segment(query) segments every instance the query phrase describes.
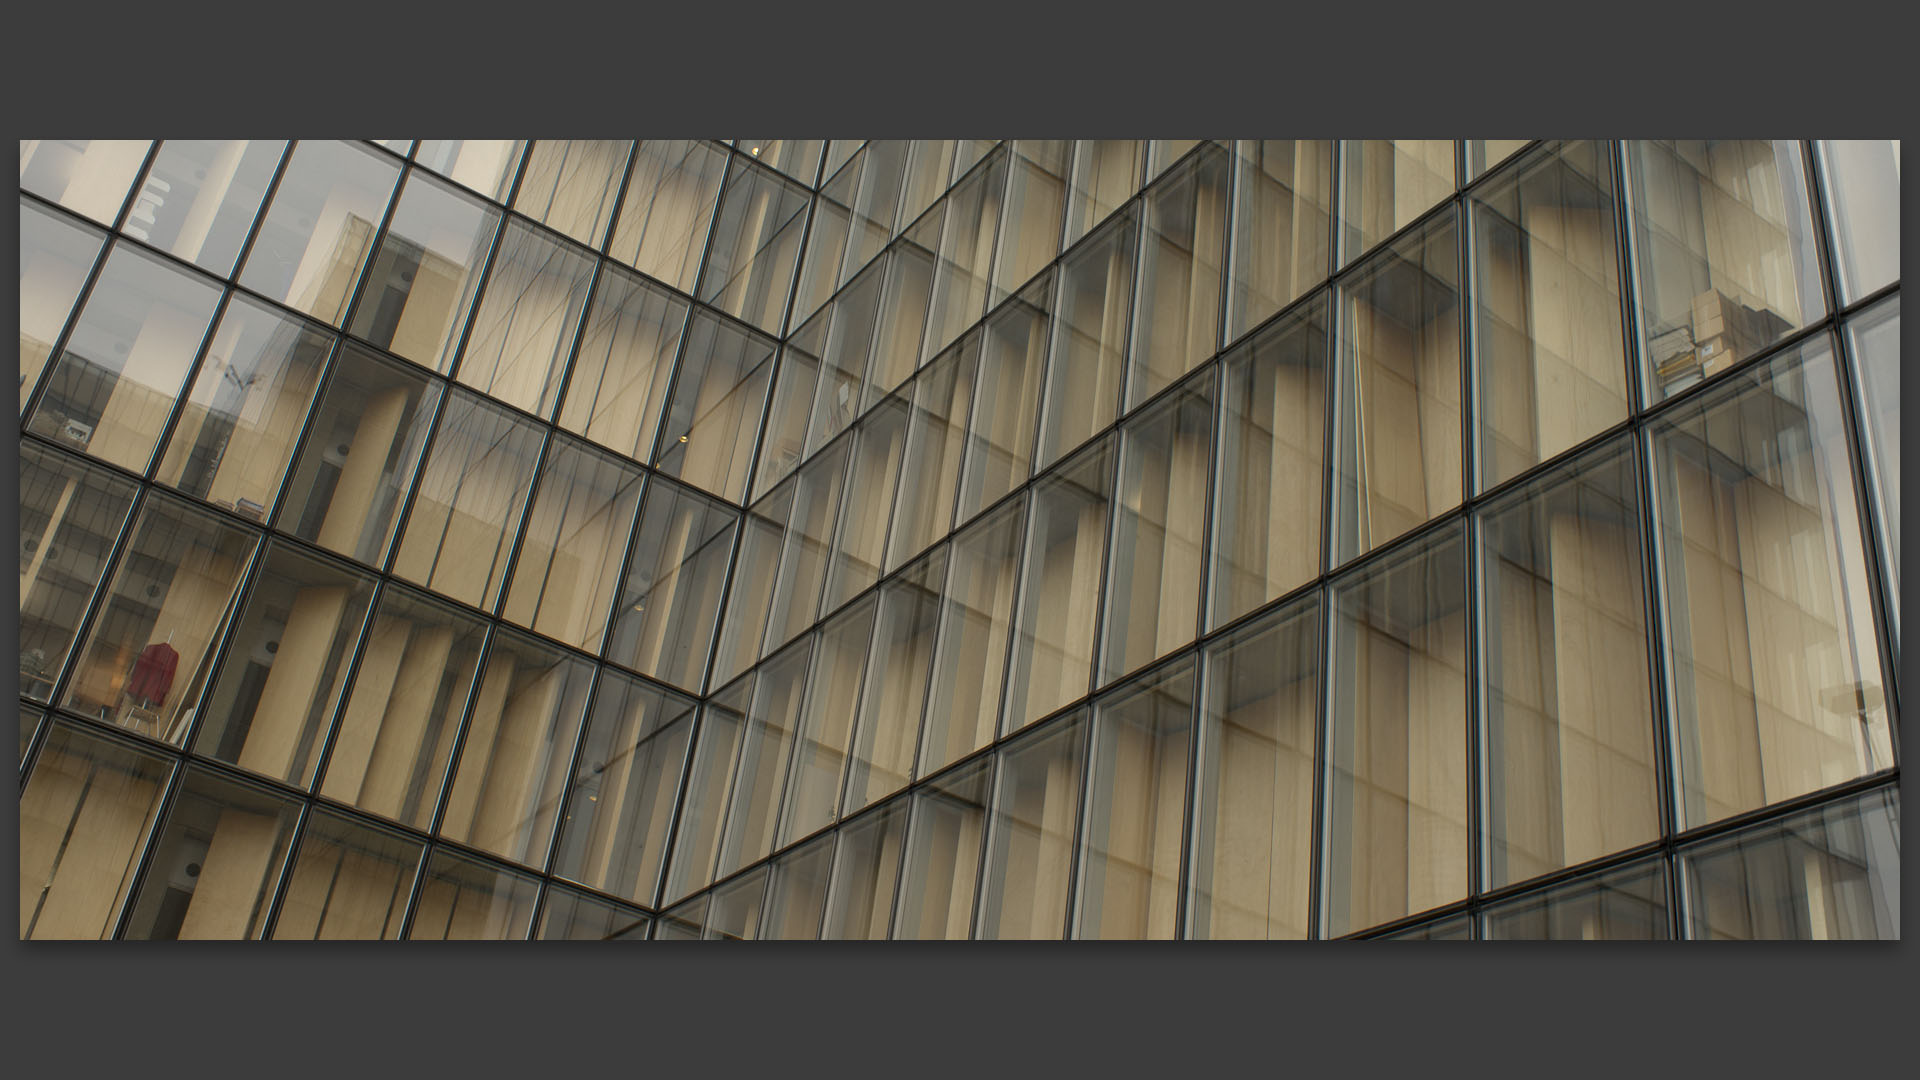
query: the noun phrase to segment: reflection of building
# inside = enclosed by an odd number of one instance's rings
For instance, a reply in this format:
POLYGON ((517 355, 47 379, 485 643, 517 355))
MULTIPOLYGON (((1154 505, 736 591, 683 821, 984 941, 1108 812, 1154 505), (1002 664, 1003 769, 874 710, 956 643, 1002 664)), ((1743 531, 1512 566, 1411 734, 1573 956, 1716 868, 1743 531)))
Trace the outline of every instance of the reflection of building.
POLYGON ((696 141, 22 144, 22 937, 1897 937, 1898 385, 1897 143, 1767 142, 696 141))

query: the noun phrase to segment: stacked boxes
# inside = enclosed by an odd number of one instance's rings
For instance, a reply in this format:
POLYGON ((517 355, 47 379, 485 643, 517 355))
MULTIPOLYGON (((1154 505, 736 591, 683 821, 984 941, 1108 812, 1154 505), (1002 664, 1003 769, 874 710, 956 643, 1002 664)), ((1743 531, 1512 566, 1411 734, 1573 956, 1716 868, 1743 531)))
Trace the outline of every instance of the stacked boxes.
POLYGON ((1791 329, 1791 324, 1769 310, 1751 308, 1712 289, 1694 297, 1691 311, 1692 349, 1678 351, 1662 359, 1659 365, 1660 380, 1670 391, 1715 374, 1756 353, 1791 329))

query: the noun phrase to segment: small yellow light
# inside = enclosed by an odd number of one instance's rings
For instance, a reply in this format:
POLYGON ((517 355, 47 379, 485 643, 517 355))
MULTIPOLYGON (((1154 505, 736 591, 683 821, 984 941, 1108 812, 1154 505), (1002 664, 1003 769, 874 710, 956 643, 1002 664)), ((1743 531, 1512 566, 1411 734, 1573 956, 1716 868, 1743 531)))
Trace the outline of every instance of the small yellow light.
POLYGON ((683 444, 688 443, 688 436, 683 435, 680 436, 678 441, 683 444))
POLYGON ((757 157, 760 152, 760 148, 758 146, 750 147, 750 154, 757 157))

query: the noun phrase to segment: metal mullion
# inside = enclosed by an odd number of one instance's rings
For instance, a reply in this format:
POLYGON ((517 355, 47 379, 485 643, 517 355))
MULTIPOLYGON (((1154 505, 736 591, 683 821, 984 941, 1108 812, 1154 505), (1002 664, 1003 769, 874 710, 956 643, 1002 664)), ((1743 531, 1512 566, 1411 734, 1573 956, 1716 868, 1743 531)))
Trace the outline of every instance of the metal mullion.
MULTIPOLYGON (((649 894, 650 903, 646 906, 653 910, 663 912, 669 906, 666 893, 675 857, 680 855, 678 830, 685 811, 685 799, 692 780, 698 752, 708 734, 709 711, 714 707, 703 699, 690 725, 689 736, 662 846, 661 861, 649 894)), ((725 806, 723 802, 720 825, 724 828, 725 806)), ((698 893, 700 887, 694 887, 688 895, 698 893)), ((741 729, 744 736, 744 715, 741 729)))
POLYGON ((1333 687, 1333 643, 1336 615, 1336 593, 1322 581, 1316 581, 1317 606, 1320 654, 1315 707, 1315 737, 1309 846, 1307 938, 1324 940, 1329 937, 1327 908, 1330 902, 1329 846, 1331 838, 1333 687))
POLYGON ((1465 826, 1466 836, 1466 893, 1470 906, 1477 908, 1491 876, 1486 851, 1486 802, 1488 795, 1484 741, 1486 730, 1484 711, 1487 694, 1484 684, 1487 666, 1483 655, 1485 646, 1482 621, 1485 604, 1482 581, 1480 513, 1466 512, 1461 530, 1465 581, 1464 618, 1466 640, 1465 717, 1464 727, 1466 772, 1465 826))
POLYGON ((523 140, 516 165, 514 175, 502 197, 500 204, 504 210, 513 206, 528 169, 533 150, 538 140, 523 140))
POLYGON ((500 637, 500 625, 489 621, 484 624, 482 644, 476 655, 475 672, 455 721, 455 731, 438 789, 428 817, 428 830, 438 841, 449 794, 459 769, 472 716, 482 690, 488 680, 495 647, 500 637))
POLYGON ((874 604, 873 623, 868 632, 866 649, 860 666, 859 685, 855 694, 853 715, 850 719, 847 740, 833 806, 832 824, 837 825, 845 819, 847 794, 850 788, 854 757, 861 732, 861 720, 879 722, 877 716, 867 717, 866 697, 878 646, 885 597, 881 595, 881 587, 899 575, 882 575, 881 579, 837 610, 848 610, 862 598, 871 594, 874 604))
MULTIPOLYGON (((1093 813, 1094 774, 1097 758, 1095 751, 1101 736, 1101 711, 1089 700, 1084 704, 1085 714, 1082 720, 1087 726, 1078 781, 1079 788, 1073 835, 1069 849, 1062 931, 1057 940, 1079 940, 1079 907, 1081 900, 1082 873, 1085 867, 1083 847, 1088 841, 1088 820, 1093 813)), ((1066 718, 1060 722, 1063 728, 1075 721, 1066 718)))
MULTIPOLYGON (((271 534, 263 528, 254 538, 239 580, 227 604, 222 620, 230 619, 223 631, 216 626, 216 635, 209 645, 211 659, 205 682, 201 687, 199 700, 194 703, 193 711, 180 735, 178 750, 183 753, 190 747, 204 720, 205 707, 234 643, 234 636, 239 627, 246 601, 250 599, 266 562, 265 549, 271 534)), ((171 743, 163 734, 160 741, 171 743)))
POLYGON ((160 838, 177 807, 187 767, 184 757, 175 756, 152 824, 148 826, 131 863, 132 874, 127 880, 125 900, 114 917, 111 931, 101 936, 109 940, 124 940, 159 846, 160 838))
POLYGON ((254 940, 272 940, 285 899, 285 895, 312 815, 313 803, 300 798, 293 827, 286 850, 282 857, 280 869, 267 893, 258 934, 254 940))
MULTIPOLYGON (((546 841, 536 868, 537 873, 548 879, 554 878, 560 836, 566 823, 565 811, 573 791, 579 760, 605 679, 606 670, 596 664, 590 672, 589 692, 579 715, 579 724, 556 797, 555 819, 547 831, 546 841)), ((536 910, 536 926, 539 914, 536 910)))
POLYGON ((618 227, 626 195, 630 187, 636 162, 642 146, 642 139, 629 140, 628 154, 615 189, 606 224, 598 243, 587 245, 599 257, 603 272, 605 262, 613 261, 610 252, 613 237, 618 227))
MULTIPOLYGON (((370 234, 364 264, 360 267, 348 293, 337 324, 325 319, 342 334, 347 334, 364 296, 376 262, 390 230, 391 223, 404 196, 407 182, 418 167, 410 164, 404 164, 397 170, 396 179, 387 197, 381 220, 370 234)), ((270 210, 269 205, 261 218, 270 210)))
POLYGON ((1642 426, 1630 437, 1636 497, 1640 509, 1641 575, 1646 626, 1645 644, 1651 680, 1650 700, 1656 758, 1655 769, 1663 851, 1669 863, 1667 899, 1676 921, 1676 936, 1683 936, 1687 899, 1681 882, 1674 838, 1683 830, 1685 778, 1679 725, 1678 688, 1666 663, 1668 650, 1667 597, 1668 570, 1661 541, 1659 485, 1655 475, 1657 463, 1653 453, 1651 428, 1642 426))
POLYGON ((1185 796, 1175 876, 1175 909, 1171 938, 1175 940, 1193 940, 1189 923, 1191 915, 1190 906, 1194 867, 1194 832, 1196 825, 1203 729, 1207 714, 1206 706, 1215 677, 1211 655, 1196 645, 1192 654, 1195 668, 1193 700, 1191 706, 1185 796))

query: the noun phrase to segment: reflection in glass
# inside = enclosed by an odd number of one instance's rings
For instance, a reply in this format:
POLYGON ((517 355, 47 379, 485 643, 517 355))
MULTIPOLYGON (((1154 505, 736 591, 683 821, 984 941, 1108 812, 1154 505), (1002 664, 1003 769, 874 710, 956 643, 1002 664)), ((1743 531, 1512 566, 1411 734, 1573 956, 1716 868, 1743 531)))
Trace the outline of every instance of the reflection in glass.
POLYGON ((275 940, 396 940, 421 859, 422 844, 395 833, 359 823, 322 808, 310 811, 271 933, 275 940))
POLYGON ((1662 140, 1627 143, 1627 169, 1634 206, 1633 239, 1647 399, 1654 402, 1721 372, 1825 313, 1799 142, 1792 140, 1662 140))
POLYGON ((330 798, 425 830, 432 820, 463 711, 475 680, 485 625, 479 620, 390 584, 381 595, 345 707, 341 711, 319 791, 330 798))
POLYGON ((944 546, 880 587, 877 621, 862 694, 847 779, 843 814, 850 814, 903 787, 909 780, 925 699, 938 623, 940 588, 946 576, 947 550, 944 546))
POLYGON ((1060 939, 1065 929, 1075 822, 1079 815, 1087 716, 1081 710, 1010 743, 996 752, 998 765, 976 936, 982 939, 1060 939))
POLYGON ((943 598, 938 639, 916 774, 925 777, 987 743, 995 736, 1026 514, 1026 498, 1024 494, 960 533, 953 541, 943 598))
POLYGON ((299 815, 300 805, 295 799, 226 780, 200 767, 190 766, 158 838, 123 937, 132 940, 241 940, 261 937, 269 907, 299 815))
POLYGON ((117 219, 132 184, 153 144, 145 140, 20 140, 20 189, 34 193, 103 224, 112 225, 117 219))
POLYGON ((1819 155, 1827 197, 1842 303, 1851 302, 1899 278, 1900 194, 1900 145, 1898 140, 1822 140, 1819 155))
POLYGON ((954 424, 966 422, 966 457, 955 520, 963 522, 1024 482, 1031 471, 1037 415, 1047 352, 1052 273, 1041 277, 987 320, 981 340, 978 378, 955 378, 955 396, 967 392, 973 401, 970 417, 964 410, 954 413, 954 424))
POLYGON ((896 485, 917 483, 917 478, 901 473, 902 454, 910 408, 905 401, 894 397, 866 415, 857 428, 844 501, 823 598, 823 609, 829 612, 878 581, 896 485))
POLYGON ((1028 530, 1020 605, 1001 734, 1009 733, 1088 693, 1095 645, 1094 630, 1101 580, 1104 542, 1111 498, 1114 440, 1106 439, 1033 487, 1033 520, 1028 530))
POLYGON ((609 255, 682 292, 693 292, 728 157, 725 151, 704 140, 644 140, 638 145, 608 251, 609 255))
POLYGON ((1227 153, 1212 145, 1157 182, 1145 197, 1138 308, 1128 350, 1126 405, 1131 408, 1174 381, 1212 355, 1218 347, 1222 275, 1225 257, 1229 161, 1227 153))
POLYGON ((807 696, 795 738, 793 762, 786 780, 776 848, 817 832, 837 818, 844 771, 874 624, 875 600, 870 596, 824 624, 818 637, 807 682, 807 696))
POLYGON ((441 174, 495 202, 504 201, 517 173, 525 142, 516 140, 422 140, 415 158, 416 163, 441 174))
POLYGON ((843 826, 839 831, 827 896, 825 917, 820 937, 826 940, 877 940, 887 938, 908 819, 908 801, 899 800, 843 826))
POLYGON ((514 208, 590 247, 598 247, 610 217, 633 144, 630 140, 536 140, 514 198, 514 208))
POLYGON ((157 473, 157 480, 258 522, 273 505, 335 338, 245 296, 235 296, 222 314, 157 473))
POLYGON ((779 333, 796 269, 809 200, 808 191, 735 157, 721 202, 700 283, 698 299, 767 333, 779 333))
POLYGON ((26 427, 56 442, 143 474, 204 339, 221 293, 217 284, 123 243, 112 251, 65 344, 46 377, 46 387, 26 427))
POLYGON ((816 638, 808 636, 758 668, 724 829, 716 875, 722 878, 763 858, 773 850, 777 812, 799 725, 809 660, 816 638))
POLYGON ((759 935, 770 869, 763 865, 752 872, 728 882, 713 890, 702 936, 702 940, 755 940, 759 935))
POLYGON ((789 482, 752 508, 745 517, 731 584, 726 591, 725 610, 709 685, 722 686, 752 665, 761 655, 760 649, 773 601, 781 548, 793 503, 795 482, 789 482))
POLYGON ((1023 285, 1058 254, 1072 143, 1064 140, 1015 140, 1010 143, 1009 176, 998 248, 994 257, 993 286, 989 307, 1023 285))
POLYGON ((137 857, 158 813, 172 763, 160 756, 84 730, 56 717, 29 775, 20 786, 20 939, 104 939, 111 936, 137 868, 137 857))
POLYGON ((217 646, 234 618, 240 588, 258 540, 258 535, 170 497, 150 492, 133 526, 131 535, 69 679, 61 706, 179 746, 189 731, 207 686, 217 646))
POLYGON ((102 234, 22 198, 20 204, 19 316, 20 320, 20 408, 24 410, 102 245, 102 234))
POLYGON ((90 601, 99 587, 115 544, 128 517, 137 489, 136 484, 86 461, 23 439, 19 445, 20 582, 19 589, 19 690, 22 697, 42 702, 49 701, 90 601))
POLYGON ((1455 146, 1452 140, 1345 140, 1342 145, 1343 164, 1341 265, 1345 264, 1418 218, 1421 214, 1453 194, 1455 187, 1455 146))
POLYGON ((1696 826, 1855 778, 1893 765, 1886 694, 1875 641, 1850 458, 1830 343, 1824 334, 1663 417, 1651 432, 1664 577, 1671 691, 1681 778, 1683 827, 1696 826))
POLYGON ((541 940, 645 940, 652 920, 638 910, 624 907, 556 885, 549 885, 545 894, 539 928, 534 937, 541 940))
POLYGON ((1186 937, 1207 939, 1302 939, 1310 936, 1309 913, 1315 741, 1318 725, 1323 622, 1317 592, 1211 645, 1206 654, 1206 700, 1201 722, 1190 870, 1186 937))
POLYGON ((1493 940, 1665 940, 1673 934, 1668 911, 1668 882, 1665 862, 1655 859, 1488 907, 1483 916, 1483 937, 1493 940))
POLYGON ((500 223, 500 212, 424 173, 414 172, 406 182, 368 274, 368 282, 355 309, 350 331, 397 355, 443 373, 451 368, 485 263, 500 223))
POLYGON ((650 483, 638 520, 626 582, 619 593, 607 656, 650 676, 693 691, 700 688, 721 606, 722 586, 739 516, 728 507, 664 480, 650 483))
POLYGON ((770 378, 775 343, 701 312, 692 318, 654 463, 664 473, 733 501, 744 499, 755 434, 770 378))
POLYGON ((950 529, 980 349, 981 334, 970 333, 955 347, 933 361, 915 381, 911 391, 902 476, 887 543, 886 567, 890 570, 919 553, 950 529))
POLYGON ((1900 855, 1899 800, 1896 788, 1880 788, 1866 794, 1751 828, 1683 852, 1680 859, 1692 911, 1688 936, 1697 939, 1898 940, 1900 933, 1900 855))
POLYGON ((628 271, 607 264, 601 272, 557 423, 632 459, 648 461, 688 311, 688 304, 628 271))
POLYGON ((513 220, 501 237, 459 366, 457 379, 487 395, 546 418, 553 413, 582 315, 595 262, 589 253, 513 220))
POLYGON ((563 815, 554 872, 594 888, 647 905, 653 905, 693 724, 694 701, 666 693, 618 672, 603 669, 563 815))
MULTIPOLYGON (((1848 344, 1861 403, 1858 414, 1874 483, 1872 488, 1884 553, 1882 563, 1887 569, 1889 598, 1900 596, 1900 555, 1901 471, 1899 439, 1900 425, 1900 298, 1896 293, 1850 318, 1847 325, 1848 344)), ((1897 664, 1901 606, 1895 602, 1887 604, 1897 664)))
POLYGON ((400 165, 380 152, 350 143, 305 141, 295 145, 237 282, 263 296, 334 326, 340 325, 399 177, 400 165))
POLYGON ((846 168, 837 172, 822 188, 815 205, 815 217, 809 233, 794 314, 796 322, 811 316, 827 299, 873 259, 890 241, 909 147, 902 141, 878 141, 857 151, 846 168))
POLYGON ((791 515, 787 524, 762 653, 769 653, 813 624, 821 612, 820 604, 828 563, 829 548, 841 500, 850 440, 845 438, 804 466, 796 477, 791 515))
POLYGON ((1147 143, 1139 140, 1080 140, 1075 145, 1063 243, 1070 246, 1104 220, 1141 188, 1142 170, 1147 143))
POLYGON ((773 862, 766 903, 766 912, 760 937, 773 940, 815 940, 819 938, 834 851, 835 836, 828 834, 784 854, 773 862))
POLYGON ((1617 441, 1505 496, 1481 516, 1480 586, 1484 596, 1482 640, 1487 885, 1496 888, 1656 839, 1660 832, 1641 557, 1641 517, 1632 457, 1625 443, 1617 441))
POLYGON ((930 356, 949 345, 959 333, 984 315, 989 291, 991 264, 999 223, 1007 167, 1005 155, 999 155, 988 165, 969 174, 948 196, 922 357, 930 356))
POLYGON ((1198 631, 1208 460, 1213 422, 1213 372, 1208 370, 1121 427, 1118 491, 1107 581, 1101 668, 1098 681, 1102 684, 1194 640, 1198 631))
POLYGON ((282 140, 222 141, 168 140, 164 142, 135 199, 124 228, 125 233, 222 277, 230 274, 288 143, 282 140))
POLYGON ((395 526, 400 501, 410 486, 444 385, 413 370, 381 359, 369 350, 348 343, 339 350, 275 522, 276 528, 370 565, 382 564, 395 526))
POLYGON ((1531 140, 1520 139, 1516 140, 1464 140, 1467 174, 1466 179, 1472 181, 1500 164, 1523 147, 1527 146, 1531 140))
POLYGON ((668 875, 661 896, 662 904, 676 901, 712 882, 722 827, 744 725, 744 715, 754 680, 747 677, 716 695, 702 710, 696 742, 667 863, 668 875))
POLYGON ((278 780, 304 786, 313 774, 323 737, 344 689, 344 673, 364 625, 375 583, 372 578, 314 558, 281 541, 270 541, 260 572, 238 616, 234 642, 217 677, 193 745, 196 752, 278 780))
POLYGON ((1616 247, 1615 201, 1609 156, 1603 144, 1584 142, 1546 148, 1472 198, 1474 318, 1480 489, 1492 486, 1626 418, 1627 402, 1616 247))
POLYGON ((590 652, 599 651, 641 492, 641 472, 635 465, 603 455, 563 436, 556 436, 543 464, 537 490, 530 508, 502 613, 509 620, 590 652))
POLYGON ((432 853, 421 882, 419 898, 406 935, 409 940, 524 940, 529 934, 539 880, 440 848, 432 853))
POLYGON ((1331 240, 1332 142, 1323 140, 1262 140, 1236 142, 1237 189, 1233 217, 1232 267, 1227 302, 1227 340, 1234 341, 1326 278, 1331 240))
POLYGON ((1338 292, 1339 350, 1336 409, 1335 565, 1343 564, 1453 507, 1461 500, 1461 392, 1457 232, 1451 215, 1445 215, 1422 231, 1397 241, 1344 281, 1338 292))
POLYGON ((795 180, 810 185, 814 184, 823 148, 821 140, 741 139, 732 141, 737 148, 747 153, 761 164, 778 170, 795 180))
POLYGON ((1095 705, 1090 785, 1079 851, 1074 938, 1169 939, 1175 937, 1190 747, 1193 726, 1196 665, 1191 654, 1109 694, 1095 705))
POLYGON ((663 913, 656 922, 652 940, 679 940, 692 941, 701 940, 712 894, 702 895, 678 907, 663 913))
POLYGON ((1130 209, 1062 260, 1043 420, 1035 459, 1043 469, 1114 420, 1118 407, 1129 313, 1132 302, 1136 229, 1135 213, 1130 209))
POLYGON ((1328 749, 1329 813, 1323 862, 1326 934, 1336 937, 1461 899, 1468 891, 1466 700, 1466 556, 1461 527, 1444 528, 1334 584, 1330 691, 1332 715, 1328 749))
POLYGON ((911 797, 911 813, 899 900, 891 934, 896 939, 933 939, 964 940, 969 936, 987 818, 987 802, 993 755, 985 755, 915 790, 911 797))

